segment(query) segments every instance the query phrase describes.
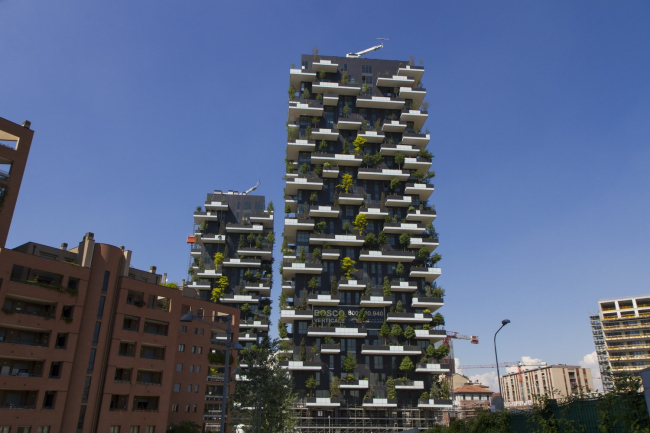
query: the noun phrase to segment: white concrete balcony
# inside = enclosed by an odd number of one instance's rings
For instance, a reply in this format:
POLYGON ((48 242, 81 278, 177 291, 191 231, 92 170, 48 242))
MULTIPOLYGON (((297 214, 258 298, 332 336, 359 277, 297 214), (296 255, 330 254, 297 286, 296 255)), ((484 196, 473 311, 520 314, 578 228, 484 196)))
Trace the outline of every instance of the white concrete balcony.
POLYGON ((328 60, 322 59, 317 62, 313 62, 312 64, 312 68, 313 70, 318 72, 322 71, 330 73, 334 73, 338 71, 339 64, 335 63, 334 63, 330 60, 328 60))
POLYGON ((417 363, 416 366, 415 372, 418 373, 444 374, 450 371, 448 364, 443 364, 421 363, 417 363))
POLYGON ((194 281, 187 285, 187 287, 197 290, 207 290, 211 289, 211 286, 209 282, 205 281, 194 281))
POLYGON ((335 306, 339 305, 341 300, 340 295, 328 295, 321 294, 317 295, 308 295, 307 303, 311 305, 318 306, 335 306))
POLYGON ((362 347, 361 354, 366 355, 389 355, 396 356, 419 355, 423 352, 419 347, 415 346, 394 346, 372 345, 367 345, 365 343, 362 347))
POLYGON ((340 383, 340 388, 343 389, 368 389, 369 387, 369 382, 368 378, 363 380, 356 380, 349 382, 348 382, 341 380, 340 383))
POLYGON ((237 249, 237 254, 240 256, 252 256, 259 257, 265 260, 270 260, 272 257, 272 250, 268 249, 260 249, 254 248, 245 247, 237 249))
POLYGON ((412 202, 412 197, 408 196, 392 195, 388 195, 386 201, 386 207, 407 207, 411 206, 412 202))
POLYGON ((409 211, 406 218, 408 222, 418 222, 426 226, 429 223, 434 221, 436 217, 436 212, 433 210, 413 210, 409 211))
POLYGON ((381 87, 388 87, 392 88, 399 87, 413 87, 415 81, 412 77, 397 75, 391 76, 381 76, 377 78, 376 86, 381 87))
POLYGON ((389 307, 393 304, 391 297, 377 296, 361 296, 360 307, 389 307))
POLYGON ((367 219, 378 219, 382 220, 386 217, 389 216, 388 210, 386 209, 379 208, 375 207, 370 207, 372 208, 360 208, 359 213, 360 214, 366 215, 367 219))
POLYGON ((410 176, 410 172, 406 170, 392 169, 383 169, 363 168, 358 169, 358 174, 357 178, 360 180, 382 180, 389 181, 395 178, 401 181, 406 181, 410 176))
POLYGON ((360 116, 353 116, 345 118, 346 117, 340 117, 336 125, 338 129, 349 130, 359 130, 362 124, 365 120, 360 116))
POLYGON ((318 217, 329 218, 337 218, 340 214, 340 208, 335 206, 310 206, 309 210, 309 214, 310 218, 318 217))
POLYGON ((307 397, 306 402, 307 407, 323 408, 340 407, 341 405, 341 398, 333 398, 311 397, 307 397))
POLYGON ((422 234, 426 231, 426 227, 418 223, 384 223, 384 232, 388 234, 398 234, 407 233, 413 235, 417 235, 422 234))
POLYGON ((429 408, 434 409, 432 408, 443 409, 453 409, 453 403, 451 399, 418 399, 418 408, 429 408))
POLYGON ((412 237, 408 246, 409 249, 420 249, 423 247, 426 247, 430 254, 432 252, 438 247, 439 243, 438 238, 416 238, 412 237))
POLYGON ((365 198, 365 194, 361 193, 340 193, 339 196, 339 203, 345 205, 361 205, 365 198))
POLYGON ((261 260, 257 259, 246 259, 232 258, 228 258, 223 260, 223 267, 247 268, 255 268, 261 266, 261 260))
POLYGON ((300 87, 301 82, 312 82, 316 80, 316 71, 307 70, 296 68, 291 68, 290 71, 290 84, 298 91, 300 87))
POLYGON ((191 257, 193 257, 197 258, 202 256, 204 249, 200 246, 202 245, 194 245, 196 246, 192 246, 190 252, 191 257))
POLYGON ((313 310, 287 310, 283 309, 279 311, 281 312, 280 319, 281 323, 292 323, 297 320, 307 320, 311 321, 313 318, 313 310))
POLYGON ((337 106, 338 104, 339 99, 339 95, 333 94, 324 94, 323 97, 323 104, 326 106, 337 106))
POLYGON ((421 105, 426 95, 426 90, 421 88, 401 87, 399 94, 400 98, 411 99, 413 102, 412 106, 417 107, 421 105))
POLYGON ((311 164, 323 164, 328 163, 339 166, 360 166, 363 162, 362 156, 351 154, 336 154, 316 153, 311 154, 311 164))
POLYGON ((333 141, 337 140, 339 135, 339 131, 335 129, 328 129, 320 128, 318 129, 312 129, 311 135, 314 140, 319 140, 333 141))
POLYGON ((426 172, 431 168, 432 162, 421 158, 405 157, 404 168, 410 170, 420 170, 426 172))
POLYGON ((390 286, 392 292, 413 292, 418 289, 417 288, 417 283, 413 281, 393 281, 390 286))
POLYGON ((366 139, 367 143, 381 143, 383 142, 385 138, 385 134, 381 132, 373 131, 360 131, 357 135, 358 137, 362 137, 366 139))
POLYGON ((337 178, 339 177, 340 169, 337 167, 324 167, 323 170, 322 177, 325 178, 337 178))
POLYGON ((410 122, 409 121, 414 123, 413 127, 416 131, 421 129, 426 121, 428 117, 428 112, 421 110, 409 110, 404 110, 401 112, 400 121, 410 122))
POLYGON ((231 233, 257 233, 262 234, 264 230, 263 225, 259 224, 253 224, 249 225, 245 224, 226 224, 226 232, 231 233))
POLYGON ((309 243, 313 245, 321 245, 325 242, 332 246, 362 246, 364 242, 364 238, 360 236, 352 235, 341 235, 319 234, 310 234, 309 243))
POLYGON ((339 290, 348 291, 361 291, 366 289, 366 283, 360 280, 345 280, 343 279, 339 281, 339 290))
POLYGON ((359 260, 363 262, 391 262, 393 263, 398 262, 409 263, 414 261, 416 256, 415 252, 388 251, 384 252, 385 251, 363 250, 360 253, 359 260))
POLYGON ((204 205, 205 209, 209 211, 226 211, 230 208, 229 207, 227 203, 222 201, 206 201, 204 205))
POLYGON ((321 256, 322 260, 336 260, 340 258, 340 250, 336 249, 323 249, 321 253, 321 256))
POLYGON ((407 183, 405 189, 405 195, 417 195, 421 201, 425 201, 429 199, 434 190, 434 186, 430 184, 418 183, 407 183))
POLYGON ((430 140, 430 134, 422 134, 408 133, 404 133, 402 137, 402 144, 406 144, 415 145, 422 149, 426 148, 430 140))
POLYGON ((397 75, 404 76, 412 77, 415 79, 421 79, 423 75, 424 71, 424 66, 407 65, 403 67, 399 67, 397 75))
POLYGON ((424 278, 428 282, 432 282, 441 275, 441 268, 431 268, 415 267, 411 268, 409 276, 411 278, 424 278))
POLYGON ((280 367, 292 371, 320 371, 323 367, 321 361, 280 361, 280 367))
POLYGON ((371 399, 364 399, 362 405, 364 407, 374 407, 393 408, 397 408, 397 399, 377 398, 373 398, 371 399))
POLYGON ((391 144, 383 143, 380 149, 380 153, 385 156, 394 156, 398 153, 402 153, 404 155, 408 157, 414 157, 418 155, 420 151, 418 147, 414 145, 395 144, 391 144))
POLYGON ((324 109, 322 104, 320 104, 315 101, 301 102, 293 101, 289 101, 288 110, 288 120, 291 122, 295 122, 299 120, 301 116, 318 117, 322 117, 324 109))
POLYGON ((196 243, 203 244, 214 243, 221 244, 225 243, 226 239, 226 235, 220 234, 210 234, 196 233, 196 243))
POLYGON ((223 275, 221 269, 217 270, 213 269, 206 269, 198 272, 197 271, 196 276, 200 278, 219 278, 223 275))
POLYGON ((389 323, 429 323, 432 321, 432 317, 430 313, 392 313, 388 312, 386 322, 389 323))
POLYGON ((421 297, 415 298, 415 296, 412 300, 411 307, 415 308, 428 309, 432 312, 440 308, 445 304, 442 298, 425 297, 421 297))
POLYGON ((321 275, 323 267, 321 263, 313 262, 309 263, 283 262, 283 276, 287 278, 292 278, 299 274, 316 275, 321 275))
POLYGON ((312 93, 332 94, 343 95, 359 95, 362 87, 358 84, 345 84, 337 82, 318 82, 312 84, 312 93))
POLYGON ((297 196, 293 195, 287 195, 285 198, 285 207, 287 204, 290 208, 290 213, 295 213, 297 209, 297 196))
POLYGON ((241 342, 257 342, 259 336, 255 333, 244 333, 240 332, 238 339, 241 342))
POLYGON ((284 236, 288 238, 294 238, 298 231, 313 231, 315 223, 313 219, 286 218, 285 218, 284 231, 284 236))
POLYGON ((319 191, 323 189, 323 180, 317 177, 297 177, 295 178, 289 178, 286 180, 285 193, 288 195, 296 195, 299 190, 319 191))
POLYGON ((308 327, 308 337, 326 337, 349 338, 363 338, 367 337, 368 333, 365 328, 352 328, 330 327, 308 327))
POLYGON ((289 298, 292 298, 294 293, 295 293, 295 281, 285 281, 283 282, 282 283, 282 292, 287 294, 289 298))
POLYGON ((336 354, 340 353, 340 344, 323 344, 319 347, 321 347, 320 352, 322 354, 336 354))
POLYGON ((296 139, 287 143, 287 149, 286 154, 288 159, 293 160, 298 160, 299 156, 299 152, 312 152, 316 149, 316 144, 315 140, 296 139))
POLYGON ((194 212, 193 216, 195 224, 200 224, 204 222, 205 221, 218 221, 220 218, 220 214, 216 211, 214 212, 194 212))
POLYGON ((424 330, 416 329, 415 332, 416 334, 414 338, 417 340, 427 340, 432 343, 443 340, 446 336, 446 331, 438 329, 432 329, 424 330))
POLYGON ((271 211, 271 213, 264 211, 256 211, 258 212, 251 213, 249 217, 250 222, 256 224, 262 224, 264 228, 273 228, 274 215, 271 211))
POLYGON ((269 322, 265 320, 241 320, 239 324, 240 329, 253 329, 264 330, 268 331, 269 327, 269 322))
POLYGON ((220 299, 220 302, 226 304, 242 304, 246 303, 251 304, 259 304, 259 297, 252 295, 227 295, 223 294, 220 299))
POLYGON ((396 98, 380 96, 361 96, 361 95, 357 97, 356 106, 360 108, 373 108, 382 109, 399 110, 403 109, 406 101, 402 98, 396 98))
POLYGON ((424 389, 424 382, 422 381, 395 381, 395 389, 398 390, 420 390, 424 389))
POLYGON ((406 129, 407 125, 406 122, 402 122, 398 120, 389 120, 391 121, 386 121, 382 126, 382 131, 387 132, 402 132, 406 129))

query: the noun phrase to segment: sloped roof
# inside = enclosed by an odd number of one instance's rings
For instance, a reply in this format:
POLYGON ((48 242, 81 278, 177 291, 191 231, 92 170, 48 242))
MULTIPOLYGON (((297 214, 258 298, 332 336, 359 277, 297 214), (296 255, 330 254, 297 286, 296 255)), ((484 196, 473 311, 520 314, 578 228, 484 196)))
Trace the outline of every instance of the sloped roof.
POLYGON ((488 394, 492 395, 493 391, 483 387, 475 385, 464 385, 454 390, 454 393, 475 393, 488 394))

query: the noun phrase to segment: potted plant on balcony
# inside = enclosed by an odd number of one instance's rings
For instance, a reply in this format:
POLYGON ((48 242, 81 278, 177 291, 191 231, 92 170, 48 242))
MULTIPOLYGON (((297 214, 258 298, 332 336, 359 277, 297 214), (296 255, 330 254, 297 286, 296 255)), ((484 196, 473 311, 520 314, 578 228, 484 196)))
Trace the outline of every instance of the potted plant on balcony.
POLYGON ((394 399, 398 396, 396 396, 395 381, 392 376, 391 376, 387 378, 386 383, 386 390, 387 398, 390 399, 394 399))
POLYGON ((340 379, 337 377, 335 375, 330 383, 330 399, 338 398, 341 397, 340 383, 340 379))
POLYGON ((366 228, 368 224, 367 216, 364 214, 360 213, 356 215, 353 225, 355 230, 357 231, 359 236, 361 236, 363 232, 366 228))
POLYGON ((313 391, 317 386, 317 382, 314 376, 312 375, 307 379, 305 383, 305 387, 309 390, 309 396, 312 397, 313 395, 313 391))
MULTIPOLYGON (((356 358, 352 353, 348 353, 344 358, 343 363, 343 369, 345 372, 352 373, 356 367, 357 366, 357 362, 356 358)), ((353 378, 354 380, 354 375, 353 378)))
POLYGON ((392 329, 391 327, 390 335, 395 338, 395 340, 398 344, 399 337, 402 336, 403 332, 401 327, 397 324, 393 324, 392 329))
POLYGON ((392 294, 390 281, 387 276, 385 276, 383 282, 383 296, 386 297, 390 297, 392 294))
POLYGON ((407 344, 411 345, 410 344, 410 340, 415 337, 415 331, 413 327, 409 325, 410 326, 407 326, 404 332, 404 337, 407 341, 407 344))
POLYGON ((404 372, 406 378, 408 378, 408 373, 413 370, 415 369, 415 367, 412 361, 409 356, 405 356, 402 361, 400 365, 399 369, 404 372))
POLYGON ((396 165, 397 163, 399 168, 401 171, 401 167, 405 160, 405 155, 398 151, 394 158, 396 165))
POLYGON ((403 251, 406 251, 407 246, 409 245, 411 241, 411 235, 405 232, 400 235, 399 240, 400 245, 402 245, 403 249, 403 251))
POLYGON ((383 338, 384 338, 384 342, 385 346, 387 344, 387 340, 390 336, 391 335, 391 331, 389 325, 385 322, 384 322, 381 327, 379 331, 379 335, 383 338))

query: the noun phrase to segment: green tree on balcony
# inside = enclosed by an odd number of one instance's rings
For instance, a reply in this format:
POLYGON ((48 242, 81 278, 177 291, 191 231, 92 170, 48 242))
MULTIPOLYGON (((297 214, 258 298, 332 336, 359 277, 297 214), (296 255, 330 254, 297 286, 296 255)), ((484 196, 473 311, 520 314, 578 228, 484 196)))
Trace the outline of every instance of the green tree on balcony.
POLYGON ((391 288, 391 284, 389 279, 386 275, 383 280, 383 296, 386 297, 390 297, 392 294, 391 288))
POLYGON ((343 369, 345 372, 352 373, 355 369, 357 365, 357 361, 355 356, 351 353, 349 353, 344 357, 343 364, 343 369))
POLYGON ((356 155, 361 155, 363 152, 367 139, 361 136, 357 136, 353 142, 354 149, 356 155))
POLYGON ((368 224, 367 216, 364 214, 358 213, 360 214, 357 214, 353 223, 355 231, 356 229, 360 237, 362 234, 365 230, 368 224))
POLYGON ((410 234, 405 232, 400 235, 399 240, 400 245, 402 245, 404 252, 410 243, 411 242, 411 238, 410 234))
POLYGON ((404 337, 407 341, 407 344, 411 345, 410 344, 410 340, 414 338, 415 336, 415 331, 413 327, 409 325, 410 326, 407 326, 404 332, 404 337))
POLYGON ((340 379, 338 377, 334 376, 331 381, 330 384, 330 398, 333 398, 332 399, 341 397, 340 383, 340 379))
POLYGON ((317 382, 314 376, 312 375, 306 380, 305 385, 309 392, 309 396, 312 397, 313 395, 313 391, 317 386, 317 382))
POLYGON ((218 302, 221 297, 229 285, 229 281, 227 276, 221 276, 217 282, 216 286, 212 291, 211 296, 211 300, 214 302, 218 302))
POLYGON ((348 173, 343 173, 342 178, 341 184, 335 186, 339 188, 340 188, 347 194, 349 193, 353 186, 353 179, 352 175, 348 173))
POLYGON ((385 322, 384 322, 381 327, 379 331, 379 335, 383 338, 384 338, 384 345, 388 344, 387 343, 387 340, 390 336, 391 334, 389 325, 385 322))
POLYGON ((412 361, 409 356, 405 356, 402 361, 400 365, 399 369, 404 372, 406 378, 407 377, 408 379, 408 373, 415 369, 415 367, 412 361))
POLYGON ((405 155, 398 151, 394 158, 395 159, 395 163, 398 164, 399 169, 401 170, 401 167, 405 160, 405 155))
POLYGON ((218 252, 214 254, 213 258, 214 264, 216 269, 219 269, 223 263, 224 259, 224 254, 220 252, 218 252))
POLYGON ((349 257, 345 257, 341 262, 341 273, 345 276, 347 280, 351 279, 353 273, 357 271, 358 270, 353 267, 357 263, 349 257))

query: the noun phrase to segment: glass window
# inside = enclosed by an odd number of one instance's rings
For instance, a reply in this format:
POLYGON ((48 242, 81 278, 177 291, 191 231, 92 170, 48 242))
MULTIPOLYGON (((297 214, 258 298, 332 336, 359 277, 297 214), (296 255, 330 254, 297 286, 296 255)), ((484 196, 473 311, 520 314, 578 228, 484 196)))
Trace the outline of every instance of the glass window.
POLYGON ((179 352, 184 352, 185 350, 185 345, 183 344, 179 344, 178 349, 179 352))
POLYGON ((155 433, 155 426, 146 426, 146 430, 145 433, 155 433))
POLYGON ((101 322, 96 322, 96 323, 93 336, 92 345, 95 346, 99 343, 98 342, 101 326, 101 322))
POLYGON ((87 376, 85 380, 84 391, 83 390, 82 401, 84 403, 86 403, 88 399, 90 389, 91 381, 91 376, 87 376))
POLYGON ((187 326, 181 326, 181 333, 187 333, 187 326))
POLYGON ((199 385, 194 385, 194 392, 197 393, 199 392, 199 385))
POLYGON ((192 386, 193 385, 189 384, 187 386, 187 392, 190 393, 192 392, 192 386))
POLYGON ((178 383, 174 384, 174 386, 173 391, 176 392, 180 392, 180 383, 178 383))
MULTIPOLYGON (((105 271, 101 292, 106 294, 110 276, 110 271, 105 271)), ((119 427, 118 428, 119 430, 119 427)))
POLYGON ((183 365, 182 363, 178 363, 176 367, 176 371, 181 372, 183 369, 183 365))
POLYGON ((201 366, 200 365, 196 365, 196 369, 195 370, 197 374, 200 373, 201 366))
POLYGON ((100 298, 97 316, 97 319, 102 319, 103 315, 104 308, 105 302, 105 296, 101 296, 100 298))
POLYGON ((131 426, 129 430, 129 433, 139 433, 140 429, 140 427, 138 426, 131 426))
POLYGON ((178 412, 178 409, 179 405, 177 404, 172 404, 172 412, 178 412))
POLYGON ((191 363, 189 367, 189 372, 192 373, 194 372, 194 367, 191 363))
MULTIPOLYGON (((50 426, 38 426, 37 431, 37 433, 50 433, 50 426)), ((2 433, 2 429, 0 427, 0 433, 2 433)))
POLYGON ((82 405, 80 409, 80 411, 78 419, 77 429, 77 433, 82 433, 84 422, 86 410, 86 405, 82 405))
POLYGON ((120 426, 110 426, 109 433, 120 433, 120 426))
POLYGON ((30 433, 31 431, 31 426, 19 426, 17 430, 17 433, 30 433))

